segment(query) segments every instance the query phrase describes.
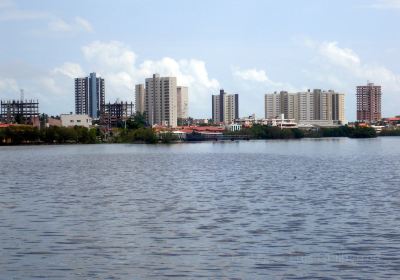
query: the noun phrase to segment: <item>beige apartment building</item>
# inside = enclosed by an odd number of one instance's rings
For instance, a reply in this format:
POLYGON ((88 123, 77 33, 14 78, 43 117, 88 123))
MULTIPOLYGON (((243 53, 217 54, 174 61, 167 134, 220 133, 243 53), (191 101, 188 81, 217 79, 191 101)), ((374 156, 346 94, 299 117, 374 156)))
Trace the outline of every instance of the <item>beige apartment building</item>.
POLYGON ((144 84, 137 84, 135 87, 135 111, 141 113, 142 115, 145 111, 145 91, 144 84))
POLYGON ((159 74, 153 74, 153 78, 145 78, 145 108, 146 118, 150 126, 151 125, 159 125, 173 127, 177 127, 177 82, 176 77, 160 77, 159 74))
POLYGON ((238 94, 227 94, 222 88, 219 95, 212 95, 212 118, 214 123, 217 124, 222 123, 227 125, 232 123, 239 118, 239 99, 238 94))
POLYGON ((188 117, 188 87, 181 86, 177 86, 177 115, 178 119, 187 119, 188 117))
POLYGON ((285 119, 295 119, 297 123, 322 123, 320 121, 345 123, 344 100, 344 94, 335 92, 331 90, 327 91, 323 91, 319 89, 316 89, 312 91, 309 90, 305 92, 290 93, 283 91, 279 93, 267 94, 265 96, 265 119, 277 118, 280 114, 284 114, 285 119))

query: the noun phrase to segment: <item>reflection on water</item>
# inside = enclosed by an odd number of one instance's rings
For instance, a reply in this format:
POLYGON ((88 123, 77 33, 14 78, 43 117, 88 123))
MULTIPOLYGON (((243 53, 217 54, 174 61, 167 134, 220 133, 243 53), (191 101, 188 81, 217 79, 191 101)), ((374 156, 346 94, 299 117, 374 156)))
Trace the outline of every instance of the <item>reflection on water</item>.
POLYGON ((86 145, 23 147, 0 147, 0 279, 27 279, 38 277, 69 279, 113 278, 146 279, 174 277, 189 278, 283 279, 335 278, 398 279, 400 272, 400 174, 400 137, 361 140, 347 139, 330 139, 314 140, 226 142, 167 145, 86 145))

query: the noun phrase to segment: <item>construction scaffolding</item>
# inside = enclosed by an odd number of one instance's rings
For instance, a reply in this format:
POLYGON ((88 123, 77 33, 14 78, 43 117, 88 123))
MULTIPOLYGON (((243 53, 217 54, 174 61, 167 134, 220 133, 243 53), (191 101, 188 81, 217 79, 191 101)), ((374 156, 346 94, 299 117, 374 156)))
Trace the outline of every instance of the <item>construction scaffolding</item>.
POLYGON ((1 110, 0 119, 2 122, 9 123, 17 123, 32 124, 34 117, 39 117, 39 104, 38 100, 1 100, 0 102, 1 106, 1 110))
POLYGON ((124 122, 134 114, 134 106, 133 102, 127 103, 129 102, 114 102, 116 103, 111 103, 105 104, 104 109, 101 116, 101 123, 109 127, 115 127, 123 125, 123 121, 124 122))

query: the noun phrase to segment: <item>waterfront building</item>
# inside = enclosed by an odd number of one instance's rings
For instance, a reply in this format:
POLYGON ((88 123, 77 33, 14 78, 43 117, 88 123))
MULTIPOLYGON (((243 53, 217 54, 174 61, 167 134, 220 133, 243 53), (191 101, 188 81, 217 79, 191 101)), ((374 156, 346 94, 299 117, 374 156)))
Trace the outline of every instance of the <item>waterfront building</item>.
POLYGON ((75 114, 69 113, 71 114, 61 114, 60 116, 61 122, 61 126, 65 127, 82 126, 88 128, 92 125, 92 119, 89 115, 85 114, 75 114))
POLYGON ((146 78, 145 83, 145 112, 146 118, 150 126, 156 125, 173 127, 177 127, 177 84, 176 77, 160 77, 159 74, 153 74, 153 78, 146 78))
POLYGON ((177 86, 177 118, 183 120, 188 118, 188 87, 181 86, 177 86))
POLYGON ((136 112, 138 112, 142 114, 145 112, 145 91, 144 84, 137 84, 135 87, 135 102, 136 112))
POLYGON ((322 123, 321 120, 325 123, 345 123, 344 104, 344 94, 335 92, 331 90, 327 91, 323 91, 319 89, 314 89, 313 91, 309 90, 304 92, 290 93, 283 91, 279 93, 267 94, 265 96, 265 119, 271 119, 276 118, 282 114, 283 114, 285 119, 293 119, 298 123, 322 123))
POLYGON ((0 105, 1 109, 0 112, 0 121, 7 123, 19 123, 32 124, 34 118, 39 116, 39 102, 36 100, 1 100, 0 105))
POLYGON ((229 124, 233 123, 235 119, 239 119, 239 98, 238 94, 227 94, 222 88, 219 95, 212 95, 212 118, 214 123, 219 124, 217 123, 229 124))
POLYGON ((92 72, 88 77, 76 78, 75 81, 75 114, 86 114, 95 119, 99 118, 104 108, 105 100, 105 83, 104 79, 100 77, 96 77, 96 73, 92 72))
POLYGON ((101 116, 101 123, 109 127, 116 127, 124 122, 134 115, 135 111, 134 110, 134 104, 131 102, 122 102, 115 101, 117 102, 105 104, 104 111, 101 116))
POLYGON ((365 86, 357 86, 357 90, 356 94, 357 100, 357 121, 364 122, 373 123, 381 120, 381 94, 382 96, 381 90, 381 86, 374 85, 373 83, 369 83, 365 86))

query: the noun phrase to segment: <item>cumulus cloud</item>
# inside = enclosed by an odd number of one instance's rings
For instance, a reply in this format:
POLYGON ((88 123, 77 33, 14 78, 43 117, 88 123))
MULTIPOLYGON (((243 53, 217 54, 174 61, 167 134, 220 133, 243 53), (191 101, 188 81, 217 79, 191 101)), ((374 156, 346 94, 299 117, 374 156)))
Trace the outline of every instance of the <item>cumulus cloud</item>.
POLYGON ((73 21, 70 22, 66 22, 65 20, 58 18, 49 22, 48 25, 50 30, 56 32, 66 33, 79 32, 92 32, 93 28, 89 21, 85 19, 80 17, 76 17, 73 21))
POLYGON ((293 92, 300 90, 288 83, 274 81, 270 79, 265 70, 255 68, 245 69, 241 69, 235 66, 232 71, 233 76, 245 82, 255 82, 260 83, 263 87, 262 91, 266 91, 283 90, 291 91, 293 92))
POLYGON ((316 62, 319 71, 318 76, 327 78, 325 82, 338 81, 351 93, 355 91, 355 86, 366 83, 368 80, 382 86, 383 96, 383 113, 392 114, 398 113, 398 109, 394 104, 400 104, 400 75, 392 71, 383 65, 364 62, 356 52, 350 48, 340 47, 337 42, 313 42, 311 45, 309 40, 306 44, 315 50, 318 56, 316 62))
POLYGON ((271 82, 271 81, 266 74, 267 73, 263 70, 258 70, 254 68, 241 70, 237 68, 237 69, 234 70, 233 75, 240 78, 240 79, 252 81, 261 82, 271 82))
POLYGON ((145 59, 142 63, 137 63, 137 55, 130 47, 119 41, 114 41, 106 42, 96 41, 82 47, 82 51, 85 58, 89 63, 94 71, 96 71, 106 79, 106 92, 107 98, 111 101, 117 98, 124 100, 132 100, 133 98, 135 84, 140 83, 144 83, 145 78, 151 77, 152 74, 158 73, 162 76, 176 76, 178 85, 189 86, 190 113, 197 114, 202 111, 209 109, 209 98, 210 94, 219 88, 219 82, 215 79, 209 77, 205 62, 197 59, 185 59, 177 60, 170 57, 166 57, 156 60, 145 59))
POLYGON ((62 66, 54 68, 52 71, 52 73, 57 74, 61 74, 66 76, 70 78, 75 78, 80 77, 85 75, 85 74, 80 65, 76 63, 65 62, 62 66))

